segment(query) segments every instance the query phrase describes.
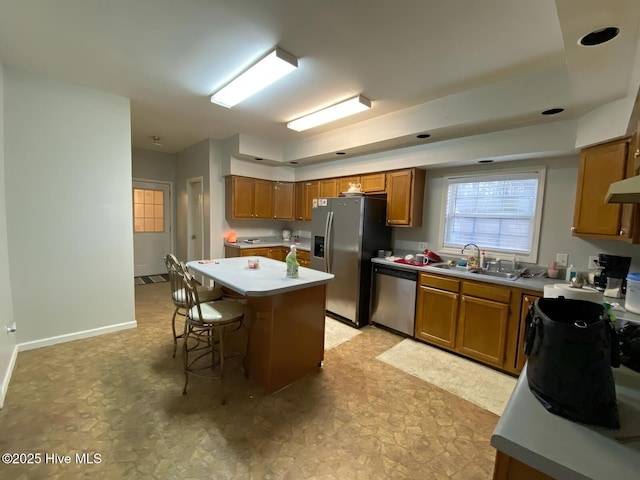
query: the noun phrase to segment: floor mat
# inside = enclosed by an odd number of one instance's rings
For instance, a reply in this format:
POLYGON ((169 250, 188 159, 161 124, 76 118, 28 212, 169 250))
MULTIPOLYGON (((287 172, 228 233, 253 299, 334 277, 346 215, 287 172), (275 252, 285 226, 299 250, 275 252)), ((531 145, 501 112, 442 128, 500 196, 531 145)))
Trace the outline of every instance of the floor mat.
POLYGON ((334 319, 325 316, 325 351, 332 349, 350 340, 361 333, 361 331, 334 319))
POLYGON ((515 386, 517 379, 474 362, 411 339, 405 339, 376 358, 401 370, 477 405, 499 416, 501 416, 515 386))
POLYGON ((165 282, 169 280, 168 274, 158 274, 160 275, 142 276, 134 277, 134 285, 139 285, 159 283, 165 282))

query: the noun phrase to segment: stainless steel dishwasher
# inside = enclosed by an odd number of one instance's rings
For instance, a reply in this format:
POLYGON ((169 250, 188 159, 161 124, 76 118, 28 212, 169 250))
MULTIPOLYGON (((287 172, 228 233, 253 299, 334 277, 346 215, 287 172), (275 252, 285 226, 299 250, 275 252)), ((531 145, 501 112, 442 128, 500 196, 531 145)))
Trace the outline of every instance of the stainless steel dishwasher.
POLYGON ((405 335, 414 337, 414 325, 416 294, 418 271, 398 269, 374 263, 373 270, 371 322, 388 328, 405 335))

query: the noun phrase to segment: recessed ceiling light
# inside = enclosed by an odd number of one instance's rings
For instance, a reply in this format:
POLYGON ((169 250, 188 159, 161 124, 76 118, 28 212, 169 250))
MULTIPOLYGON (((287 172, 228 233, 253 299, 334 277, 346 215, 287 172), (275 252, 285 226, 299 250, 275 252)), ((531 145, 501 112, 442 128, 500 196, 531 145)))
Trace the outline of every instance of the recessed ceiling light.
POLYGON ((584 46, 596 46, 609 41, 616 37, 620 31, 618 27, 607 27, 590 32, 585 35, 578 40, 578 44, 584 46))
POLYGON ((336 152, 336 155, 345 155, 346 153, 347 152, 343 152, 339 151, 341 152, 336 152))
POLYGON ((161 143, 161 137, 157 136, 152 136, 152 145, 161 147, 165 146, 161 143))
POLYGON ((299 163, 296 161, 290 161, 289 163, 293 165, 297 165, 299 163))
POLYGON ((495 161, 491 159, 482 159, 484 160, 479 160, 478 163, 484 164, 488 163, 492 163, 495 161))
POLYGON ((558 114, 564 111, 564 109, 562 108, 552 108, 541 112, 541 115, 553 115, 558 114))
POLYGON ((418 133, 417 138, 422 139, 428 138, 432 135, 428 134, 424 133, 425 134, 419 134, 418 133))
POLYGON ((257 157, 253 158, 257 161, 263 161, 263 158, 257 157))

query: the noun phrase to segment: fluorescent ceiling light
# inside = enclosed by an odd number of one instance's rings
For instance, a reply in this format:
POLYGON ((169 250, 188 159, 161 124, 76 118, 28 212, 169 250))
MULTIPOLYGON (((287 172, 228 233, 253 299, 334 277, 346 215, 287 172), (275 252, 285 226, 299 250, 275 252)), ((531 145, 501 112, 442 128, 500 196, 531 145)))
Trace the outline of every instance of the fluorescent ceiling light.
POLYGON ((298 131, 302 131, 352 115, 370 108, 371 104, 370 100, 362 96, 358 96, 340 103, 292 121, 287 124, 288 128, 298 131))
POLYGON ((297 68, 298 64, 298 59, 280 48, 276 48, 247 70, 229 83, 211 97, 211 102, 230 108, 276 81, 297 68))

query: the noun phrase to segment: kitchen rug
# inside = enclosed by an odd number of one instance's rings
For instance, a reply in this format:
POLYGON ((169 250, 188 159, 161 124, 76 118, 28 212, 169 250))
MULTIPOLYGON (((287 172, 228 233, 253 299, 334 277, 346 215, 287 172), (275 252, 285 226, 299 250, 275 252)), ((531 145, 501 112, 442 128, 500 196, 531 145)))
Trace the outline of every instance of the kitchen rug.
POLYGON ((501 416, 515 386, 517 379, 461 357, 410 339, 406 339, 375 358, 477 405, 497 415, 501 416))
POLYGON ((134 285, 139 285, 159 283, 165 282, 169 280, 168 274, 158 274, 160 275, 142 276, 134 277, 134 285))
POLYGON ((352 339, 361 333, 361 331, 353 327, 347 325, 329 317, 325 317, 325 351, 330 350, 352 339))

